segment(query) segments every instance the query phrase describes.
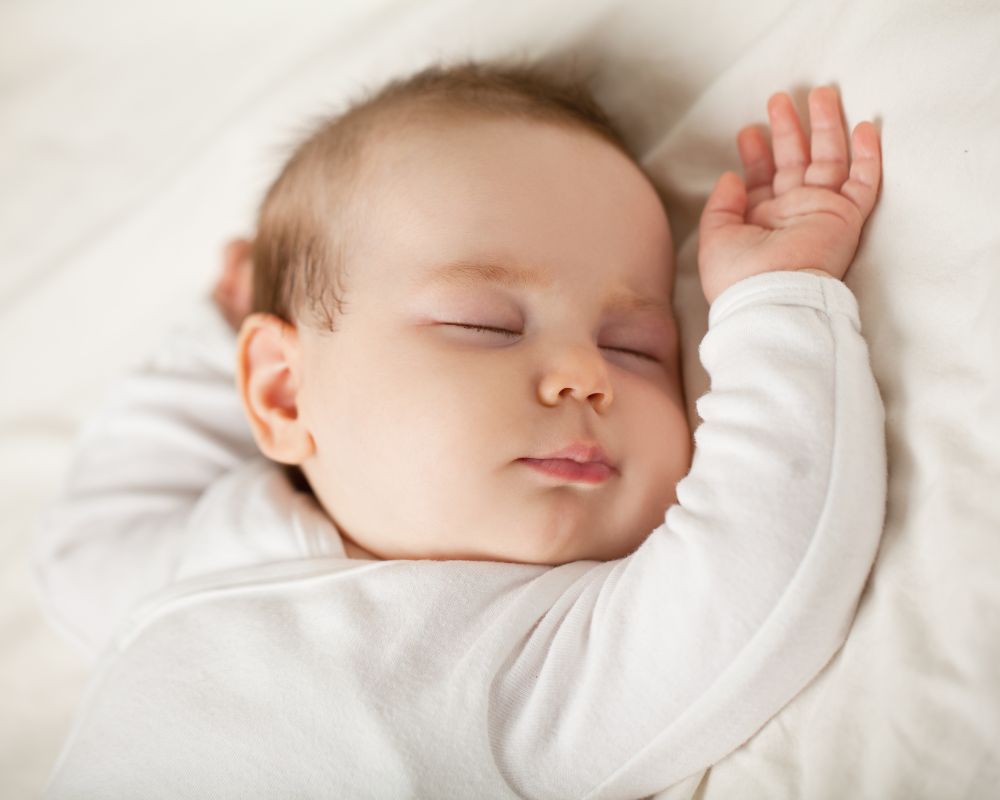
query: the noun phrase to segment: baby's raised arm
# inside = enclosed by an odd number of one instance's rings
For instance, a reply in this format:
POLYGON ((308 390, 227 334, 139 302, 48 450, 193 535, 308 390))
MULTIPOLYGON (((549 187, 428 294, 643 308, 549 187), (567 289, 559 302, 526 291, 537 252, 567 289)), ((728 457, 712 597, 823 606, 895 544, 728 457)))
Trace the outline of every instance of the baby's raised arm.
POLYGON ((738 137, 748 185, 732 172, 724 174, 709 197, 701 224, 700 271, 710 305, 709 330, 699 348, 712 388, 696 404, 701 417, 692 468, 677 488, 678 502, 633 556, 597 569, 560 601, 560 611, 544 616, 510 669, 496 684, 497 705, 509 709, 501 727, 501 767, 522 778, 521 791, 534 797, 558 790, 580 797, 647 796, 703 768, 737 748, 811 681, 844 641, 880 539, 886 494, 884 411, 871 369, 854 296, 840 280, 853 258, 861 228, 874 203, 879 180, 879 148, 873 127, 865 122, 854 131, 855 160, 848 173, 845 136, 832 90, 813 91, 812 161, 786 95, 776 95, 768 105, 775 130, 773 162, 759 133, 745 129, 738 137), (586 761, 572 755, 588 751, 595 731, 614 731, 586 761), (560 721, 544 738, 527 722, 553 716, 560 721), (531 678, 559 673, 550 665, 573 663, 575 668, 555 681, 531 678))

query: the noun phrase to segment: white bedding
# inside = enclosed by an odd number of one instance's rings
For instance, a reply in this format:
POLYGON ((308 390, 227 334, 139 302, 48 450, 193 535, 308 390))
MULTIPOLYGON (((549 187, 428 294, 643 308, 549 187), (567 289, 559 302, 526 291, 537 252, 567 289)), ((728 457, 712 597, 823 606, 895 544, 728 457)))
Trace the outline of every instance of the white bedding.
POLYGON ((696 354, 708 313, 696 279, 694 225, 710 186, 722 170, 737 167, 734 134, 746 122, 763 122, 766 96, 783 88, 799 101, 817 83, 838 84, 850 123, 873 117, 881 126, 885 161, 884 190, 847 281, 856 294, 886 410, 890 476, 886 529, 879 557, 847 645, 815 682, 748 743, 715 766, 692 792, 698 798, 989 798, 1000 792, 1000 384, 1000 146, 1000 5, 990 2, 649 2, 610 0, 471 2, 141 2, 94 0, 85 4, 8 0, 0 6, 0 610, 0 797, 36 797, 65 736, 89 666, 45 625, 31 586, 26 555, 37 513, 65 468, 76 426, 96 407, 109 380, 143 356, 210 286, 225 238, 249 231, 256 202, 290 145, 316 115, 395 75, 441 57, 525 54, 591 71, 597 97, 620 122, 663 192, 680 254, 677 297, 691 401, 706 387, 696 354))

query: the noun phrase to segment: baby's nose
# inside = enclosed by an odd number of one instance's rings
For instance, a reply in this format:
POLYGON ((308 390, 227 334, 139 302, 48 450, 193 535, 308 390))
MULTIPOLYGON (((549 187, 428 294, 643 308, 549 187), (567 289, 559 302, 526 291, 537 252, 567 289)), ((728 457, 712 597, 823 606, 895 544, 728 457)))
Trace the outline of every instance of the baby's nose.
POLYGON ((539 384, 539 399, 546 405, 555 407, 564 397, 571 397, 581 402, 590 402, 599 413, 605 413, 613 401, 613 391, 604 358, 597 349, 580 346, 573 346, 560 351, 553 363, 546 371, 539 384))

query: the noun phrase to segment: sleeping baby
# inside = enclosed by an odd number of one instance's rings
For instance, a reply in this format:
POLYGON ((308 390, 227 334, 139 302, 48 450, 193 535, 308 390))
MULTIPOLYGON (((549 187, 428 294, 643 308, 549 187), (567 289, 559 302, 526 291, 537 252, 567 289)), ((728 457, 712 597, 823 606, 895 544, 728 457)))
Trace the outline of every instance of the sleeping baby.
POLYGON ((706 768, 748 740, 830 661, 846 637, 881 534, 886 486, 883 411, 852 294, 843 282, 876 199, 882 169, 877 131, 864 121, 848 139, 836 89, 821 87, 809 93, 810 137, 784 92, 767 103, 772 136, 748 126, 736 138, 745 176, 723 173, 706 201, 699 229, 698 273, 711 312, 699 354, 711 381, 693 437, 688 425, 673 300, 674 261, 669 222, 656 190, 589 93, 524 65, 468 63, 433 67, 389 84, 323 124, 297 148, 264 197, 252 243, 234 243, 212 305, 142 368, 125 378, 81 435, 76 460, 39 536, 36 573, 53 622, 102 659, 48 787, 48 797, 222 797, 621 798, 689 796, 706 768))

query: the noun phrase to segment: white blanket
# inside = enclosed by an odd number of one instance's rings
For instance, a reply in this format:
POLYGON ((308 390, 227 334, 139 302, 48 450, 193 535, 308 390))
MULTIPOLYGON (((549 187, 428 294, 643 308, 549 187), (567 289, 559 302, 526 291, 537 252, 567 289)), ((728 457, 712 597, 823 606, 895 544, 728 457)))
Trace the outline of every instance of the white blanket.
POLYGON ((990 0, 962 2, 627 2, 623 0, 458 2, 136 2, 96 0, 83 4, 10 0, 0 6, 0 500, 0 797, 36 796, 64 738, 90 666, 44 625, 31 585, 26 555, 39 508, 56 489, 78 424, 95 408, 111 378, 145 354, 210 285, 226 237, 250 231, 256 202, 293 142, 311 120, 389 78, 438 58, 516 54, 542 57, 589 74, 598 98, 620 123, 664 194, 680 253, 677 296, 691 400, 707 385, 696 356, 708 313, 696 279, 694 223, 718 173, 738 166, 733 136, 746 122, 763 122, 767 95, 787 89, 801 104, 809 87, 832 82, 840 87, 849 124, 874 118, 881 127, 885 161, 884 189, 846 282, 855 292, 887 414, 889 506, 882 548, 848 643, 817 680, 747 744, 717 764, 694 792, 701 798, 987 798, 1000 783, 1000 579, 1000 364, 1000 204, 996 199, 1000 162, 1000 6, 990 0))

